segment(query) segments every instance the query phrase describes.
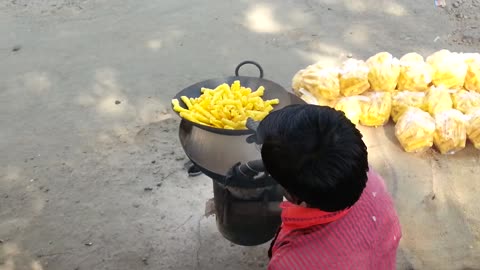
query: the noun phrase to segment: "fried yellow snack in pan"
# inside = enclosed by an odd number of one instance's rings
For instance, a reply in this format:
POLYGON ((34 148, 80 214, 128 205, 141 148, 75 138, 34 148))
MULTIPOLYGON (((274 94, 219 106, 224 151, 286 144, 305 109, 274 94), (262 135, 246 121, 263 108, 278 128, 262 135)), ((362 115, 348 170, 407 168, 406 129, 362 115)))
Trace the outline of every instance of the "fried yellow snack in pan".
POLYGON ((181 117, 190 121, 207 126, 224 129, 237 130, 246 130, 246 121, 249 117, 256 121, 260 121, 264 118, 273 110, 273 106, 279 104, 279 99, 265 100, 262 99, 265 90, 262 85, 255 91, 241 86, 240 81, 235 81, 231 86, 227 84, 222 84, 214 89, 209 89, 205 88, 201 89, 202 95, 197 98, 189 98, 183 95, 181 99, 187 108, 182 107, 178 99, 172 99, 173 109, 179 113, 181 117))

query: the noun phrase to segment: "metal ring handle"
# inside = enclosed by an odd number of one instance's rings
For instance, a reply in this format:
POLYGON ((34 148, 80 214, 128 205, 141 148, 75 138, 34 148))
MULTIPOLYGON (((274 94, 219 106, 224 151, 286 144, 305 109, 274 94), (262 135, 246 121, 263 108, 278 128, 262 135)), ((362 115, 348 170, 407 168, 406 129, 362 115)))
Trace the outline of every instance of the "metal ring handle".
POLYGON ((263 68, 257 62, 251 61, 246 61, 242 62, 236 67, 235 72, 235 76, 239 76, 239 71, 241 67, 247 64, 251 64, 255 66, 259 69, 260 74, 259 78, 263 78, 264 72, 263 73, 263 68))

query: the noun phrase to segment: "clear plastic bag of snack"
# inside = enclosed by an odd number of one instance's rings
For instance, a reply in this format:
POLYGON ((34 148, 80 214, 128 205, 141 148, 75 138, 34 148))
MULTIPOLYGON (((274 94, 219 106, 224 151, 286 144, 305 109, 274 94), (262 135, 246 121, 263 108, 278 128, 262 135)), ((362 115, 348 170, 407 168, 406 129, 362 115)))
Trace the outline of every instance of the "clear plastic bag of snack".
POLYGON ((339 99, 334 107, 336 110, 344 112, 346 117, 353 123, 356 125, 358 125, 360 118, 362 114, 362 109, 364 104, 368 104, 369 100, 369 98, 364 96, 352 96, 348 97, 344 97, 339 99))
POLYGON ((435 116, 435 121, 436 127, 434 135, 434 143, 435 147, 439 150, 441 154, 453 154, 465 148, 467 135, 466 132, 467 123, 467 119, 464 114, 459 111, 454 109, 450 109, 442 112, 437 113, 435 116))
POLYGON ((427 62, 432 68, 433 72, 432 77, 432 81, 435 86, 442 86, 446 88, 455 89, 461 89, 464 85, 465 79, 467 72, 467 65, 464 58, 461 54, 451 52, 447 50, 440 50, 431 55, 427 58, 427 62))
POLYGON ((297 96, 301 96, 300 92, 299 94, 300 89, 303 89, 303 75, 305 71, 305 69, 302 69, 297 72, 292 79, 292 88, 297 96))
POLYGON ((354 96, 362 94, 370 88, 370 85, 368 79, 369 69, 367 65, 364 61, 353 59, 349 59, 343 63, 340 73, 340 78, 339 76, 340 84, 340 91, 343 96, 354 96))
POLYGON ((408 108, 413 107, 421 109, 425 108, 424 107, 425 92, 398 91, 392 94, 392 109, 391 114, 393 122, 397 122, 400 117, 408 108))
POLYGON ((465 79, 465 89, 472 91, 476 91, 476 92, 480 93, 480 54, 468 54, 466 57, 467 69, 467 73, 465 79))
POLYGON ((301 99, 307 103, 307 104, 318 105, 320 105, 319 104, 316 97, 311 94, 311 93, 306 90, 302 88, 301 87, 298 91, 297 95, 299 95, 301 99))
POLYGON ((340 97, 339 69, 333 68, 328 68, 320 69, 313 68, 305 70, 302 76, 303 83, 303 88, 307 90, 311 93, 316 97, 328 100, 334 100, 340 97))
POLYGON ((310 72, 314 72, 315 70, 319 70, 323 68, 320 64, 321 63, 317 63, 308 66, 304 69, 299 70, 294 76, 292 79, 292 88, 297 95, 301 97, 301 94, 299 94, 299 90, 303 88, 304 90, 304 75, 307 71, 310 72))
POLYGON ((435 121, 430 114, 418 108, 413 107, 409 107, 398 120, 395 126, 395 134, 401 145, 406 152, 414 153, 423 152, 429 149, 433 146, 433 138, 435 131, 435 121))
POLYGON ((467 128, 467 133, 468 139, 473 143, 474 147, 480 150, 480 108, 476 108, 476 109, 469 110, 471 111, 467 114, 468 123, 467 128))
POLYGON ((451 90, 441 87, 431 87, 428 91, 425 97, 424 102, 424 109, 432 115, 434 115, 437 113, 448 110, 453 108, 453 104, 451 96, 451 90))
POLYGON ((400 73, 398 81, 397 88, 398 90, 421 91, 427 91, 432 80, 432 69, 430 65, 425 62, 423 57, 416 53, 408 53, 403 56, 400 60, 400 73))
POLYGON ((335 106, 336 102, 336 100, 326 100, 322 98, 318 98, 316 97, 308 91, 302 88, 302 89, 299 90, 300 96, 300 98, 306 102, 306 103, 321 106, 327 106, 332 108, 335 106))
POLYGON ((328 100, 321 98, 317 98, 317 102, 319 106, 327 106, 333 108, 334 108, 338 100, 337 99, 335 100, 328 100))
POLYGON ((390 92, 368 92, 363 95, 368 98, 368 102, 362 104, 362 113, 360 117, 360 122, 362 125, 374 127, 382 126, 387 123, 389 119, 391 114, 392 102, 392 96, 390 92))
POLYGON ((452 99, 453 107, 454 108, 460 111, 465 114, 469 111, 474 108, 480 108, 480 93, 475 92, 471 91, 461 90, 455 92, 451 94, 452 99))
POLYGON ((369 68, 369 73, 368 77, 372 90, 379 91, 393 92, 396 87, 400 72, 400 63, 398 59, 393 57, 390 53, 386 52, 381 52, 369 58, 366 62, 369 68))
POLYGON ((472 62, 480 60, 480 53, 462 53, 460 54, 467 65, 472 62))

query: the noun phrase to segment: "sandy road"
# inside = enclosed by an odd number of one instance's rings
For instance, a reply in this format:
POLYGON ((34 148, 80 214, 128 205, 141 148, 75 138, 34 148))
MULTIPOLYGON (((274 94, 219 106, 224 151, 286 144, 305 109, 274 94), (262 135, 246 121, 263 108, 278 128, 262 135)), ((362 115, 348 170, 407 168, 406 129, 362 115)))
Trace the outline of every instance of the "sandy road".
MULTIPOLYGON (((425 55, 441 48, 462 51, 478 49, 478 0, 450 2, 447 11, 434 8, 430 1, 313 1, 243 1, 51 0, 6 0, 0 2, 0 270, 80 269, 264 269, 267 262, 265 246, 248 248, 231 245, 217 233, 213 218, 203 218, 204 202, 212 196, 210 180, 204 177, 188 179, 183 170, 184 157, 177 140, 177 120, 169 120, 168 102, 173 94, 192 83, 208 78, 232 74, 235 65, 246 58, 256 60, 264 66, 266 77, 288 87, 292 76, 298 69, 314 61, 336 62, 350 54, 361 59, 384 49, 398 56, 414 50, 425 55)), ((480 213, 476 201, 479 185, 478 153, 468 150, 451 157, 441 157, 433 153, 423 156, 406 155, 401 152, 388 128, 364 131, 370 147, 371 163, 384 175, 395 198, 404 229, 404 238, 399 256, 399 269, 480 269, 478 237, 480 213)), ((245 69, 246 74, 254 75, 256 71, 245 69)))

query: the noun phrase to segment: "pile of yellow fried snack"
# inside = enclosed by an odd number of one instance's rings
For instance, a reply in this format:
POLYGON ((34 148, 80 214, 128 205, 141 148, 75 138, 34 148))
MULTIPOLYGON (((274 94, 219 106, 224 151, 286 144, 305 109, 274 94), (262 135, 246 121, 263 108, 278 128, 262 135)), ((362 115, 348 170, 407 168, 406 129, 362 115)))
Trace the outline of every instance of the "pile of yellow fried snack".
POLYGON ((341 111, 355 124, 376 127, 385 125, 391 117, 395 124, 395 133, 401 145, 406 152, 423 152, 435 146, 441 154, 453 154, 465 148, 467 137, 480 151, 480 53, 456 53, 441 49, 425 59, 417 53, 409 53, 398 59, 386 52, 377 53, 366 61, 354 59, 347 60, 339 67, 324 67, 319 63, 306 67, 295 74, 292 81, 292 87, 296 94, 308 103, 331 107, 341 111))
POLYGON ((246 129, 246 122, 247 118, 251 118, 256 121, 260 121, 267 116, 269 112, 273 110, 273 106, 279 104, 279 99, 265 100, 262 99, 265 90, 262 85, 255 91, 245 87, 241 86, 240 81, 235 81, 231 86, 225 83, 220 85, 214 89, 202 88, 200 97, 196 98, 190 98, 181 95, 181 99, 187 108, 182 107, 178 99, 172 99, 173 109, 179 113, 181 117, 193 122, 203 125, 222 129, 237 130, 242 130, 246 129))

